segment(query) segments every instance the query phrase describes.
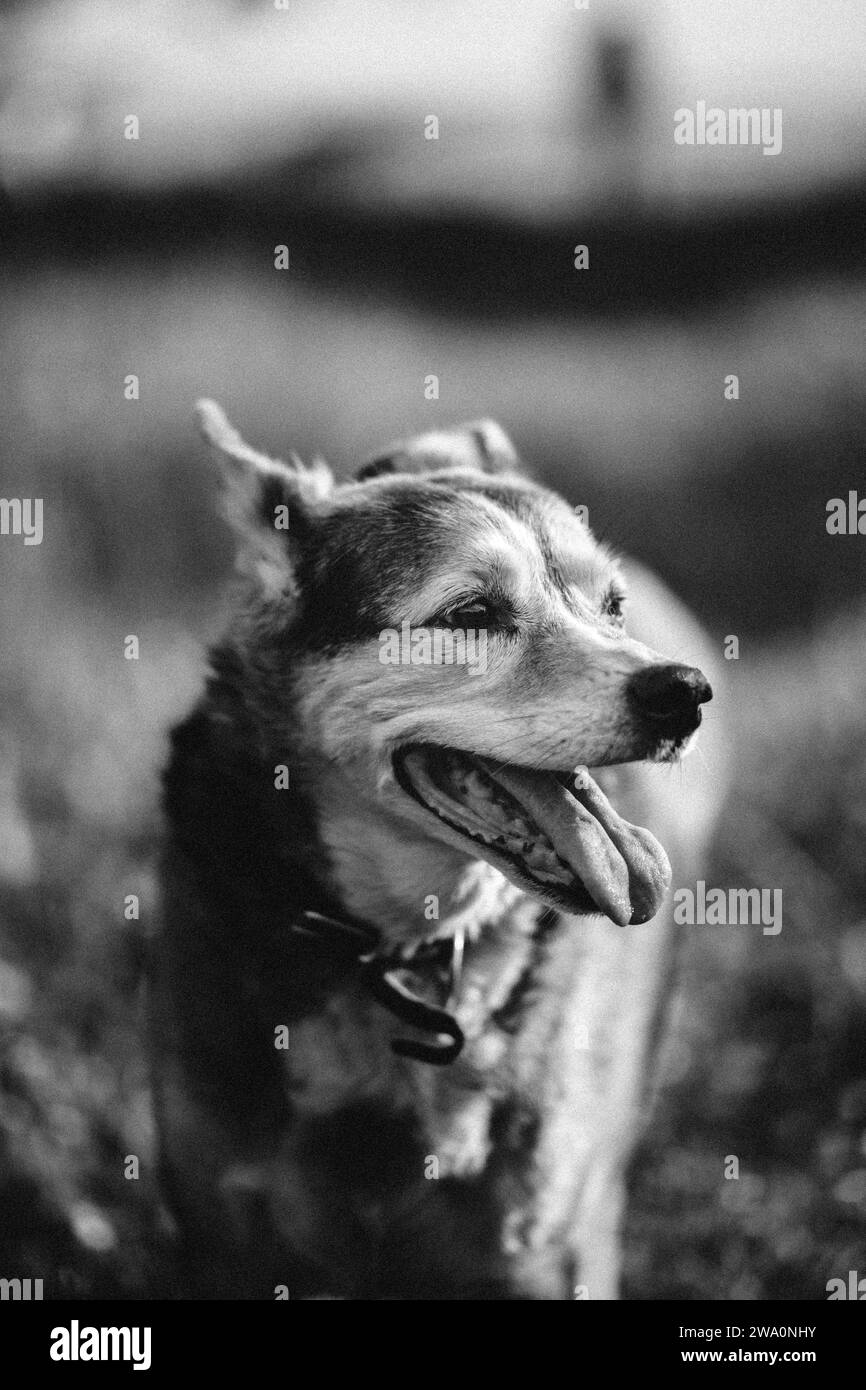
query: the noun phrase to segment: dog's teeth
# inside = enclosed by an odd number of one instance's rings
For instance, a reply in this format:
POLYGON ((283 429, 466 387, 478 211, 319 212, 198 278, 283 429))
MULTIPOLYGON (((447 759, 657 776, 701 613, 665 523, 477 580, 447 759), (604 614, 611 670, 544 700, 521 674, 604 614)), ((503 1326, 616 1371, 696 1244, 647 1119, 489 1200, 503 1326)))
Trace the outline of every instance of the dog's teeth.
POLYGON ((537 868, 533 870, 533 876, 543 882, 563 886, 568 886, 572 880, 570 876, 546 871, 537 868))
POLYGON ((453 796, 471 811, 487 828, 473 827, 471 834, 480 843, 492 849, 520 858, 529 874, 543 882, 558 885, 569 885, 573 880, 573 874, 557 855, 551 842, 534 822, 521 813, 524 809, 493 780, 477 768, 468 766, 459 756, 448 759, 447 769, 453 796))

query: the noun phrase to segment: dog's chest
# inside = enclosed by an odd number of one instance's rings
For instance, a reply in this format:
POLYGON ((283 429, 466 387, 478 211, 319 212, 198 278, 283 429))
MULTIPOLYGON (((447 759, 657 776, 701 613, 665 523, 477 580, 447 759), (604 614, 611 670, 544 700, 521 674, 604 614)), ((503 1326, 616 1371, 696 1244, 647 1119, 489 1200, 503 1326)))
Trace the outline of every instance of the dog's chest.
POLYGON ((393 1279, 418 1277, 417 1251, 424 1250, 424 1267, 439 1270, 449 1287, 463 1287, 477 1267, 498 1271, 513 1289, 536 1288, 534 1296, 561 1297, 564 1262, 587 1211, 613 1191, 636 1117, 636 1063, 651 1013, 653 960, 660 944, 654 933, 621 931, 601 919, 563 918, 538 940, 517 920, 502 934, 483 936, 468 953, 457 1013, 467 1039, 463 1054, 450 1067, 439 1067, 395 1057, 389 1044, 406 1030, 357 986, 335 993, 319 1015, 293 1026, 284 1063, 284 1084, 290 1111, 269 1175, 273 1212, 288 1243, 316 1264, 331 1263, 350 1289, 374 1267, 394 1271, 393 1279), (348 1250, 345 1231, 355 1231, 356 1243, 348 1250))
POLYGON ((558 1280, 583 1185, 597 1158, 606 1126, 604 1095, 611 1085, 611 1051, 602 1031, 616 1032, 614 961, 603 962, 605 942, 617 943, 621 935, 599 923, 563 919, 540 943, 514 922, 512 934, 482 941, 468 954, 457 1012, 467 1040, 462 1056, 448 1068, 395 1058, 389 1044, 406 1029, 358 988, 333 996, 322 1014, 293 1027, 285 1062, 285 1088, 292 1112, 273 1171, 272 1193, 278 1222, 291 1245, 318 1261, 326 1251, 349 1282, 373 1261, 396 1266, 419 1247, 432 1267, 443 1269, 458 1260, 457 1283, 469 1278, 476 1262, 488 1269, 507 1268, 514 1279, 558 1280), (343 1233, 350 1228, 357 1232, 358 1245, 349 1259, 343 1233), (587 1047, 587 1017, 597 1000, 597 1027, 590 1022, 587 1047))
POLYGON ((540 1143, 540 1131, 556 1114, 565 1087, 552 1076, 558 1066, 571 1067, 575 1051, 571 1041, 563 1050, 562 1035, 574 1026, 567 1006, 579 954, 572 922, 562 922, 542 941, 537 934, 538 908, 522 898, 508 915, 468 948, 461 983, 452 1009, 467 1039, 461 1057, 446 1067, 395 1057, 391 1041, 413 1034, 353 981, 331 996, 321 1011, 293 1026, 284 1059, 284 1086, 292 1114, 293 1145, 331 1141, 326 1136, 342 1135, 346 1144, 370 1154, 391 1135, 394 1123, 402 1126, 407 1181, 472 1177, 484 1173, 496 1148, 518 1154, 522 1164, 540 1143))

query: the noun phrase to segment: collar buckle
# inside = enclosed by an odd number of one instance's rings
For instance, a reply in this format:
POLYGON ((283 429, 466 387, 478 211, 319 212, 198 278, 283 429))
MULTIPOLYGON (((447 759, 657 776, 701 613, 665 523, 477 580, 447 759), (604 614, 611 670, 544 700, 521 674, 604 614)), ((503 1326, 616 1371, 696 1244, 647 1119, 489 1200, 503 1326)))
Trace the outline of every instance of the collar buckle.
MULTIPOLYGON (((409 990, 398 977, 400 962, 379 954, 381 935, 376 929, 350 921, 340 920, 312 910, 303 910, 290 926, 293 934, 326 950, 340 962, 359 964, 361 981, 373 997, 396 1017, 423 1031, 435 1034, 440 1039, 436 1044, 400 1039, 392 1041, 392 1051, 397 1055, 438 1065, 450 1065, 459 1055, 466 1041, 460 1025, 448 1010, 430 1005, 409 990)), ((449 967, 449 994, 447 1005, 452 1006, 458 989, 462 970, 464 938, 461 931, 453 941, 449 967)))

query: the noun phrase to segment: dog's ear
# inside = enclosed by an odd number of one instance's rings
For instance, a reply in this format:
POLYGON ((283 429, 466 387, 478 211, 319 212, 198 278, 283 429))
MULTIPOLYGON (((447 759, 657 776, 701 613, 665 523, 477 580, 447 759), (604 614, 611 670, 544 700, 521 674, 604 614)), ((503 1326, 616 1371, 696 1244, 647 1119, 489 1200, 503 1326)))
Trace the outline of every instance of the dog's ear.
POLYGON ((322 460, 307 468, 293 455, 290 464, 271 459, 246 444, 218 404, 210 400, 199 400, 195 408, 200 431, 212 448, 220 465, 224 481, 223 509, 239 540, 237 567, 252 578, 271 596, 294 593, 293 572, 295 554, 308 535, 313 517, 333 490, 334 476, 322 460))
POLYGON ((511 441, 503 429, 493 420, 480 420, 446 431, 435 431, 395 444, 361 465, 355 476, 359 482, 389 473, 424 473, 455 469, 470 469, 488 474, 497 474, 520 471, 519 458, 511 441))

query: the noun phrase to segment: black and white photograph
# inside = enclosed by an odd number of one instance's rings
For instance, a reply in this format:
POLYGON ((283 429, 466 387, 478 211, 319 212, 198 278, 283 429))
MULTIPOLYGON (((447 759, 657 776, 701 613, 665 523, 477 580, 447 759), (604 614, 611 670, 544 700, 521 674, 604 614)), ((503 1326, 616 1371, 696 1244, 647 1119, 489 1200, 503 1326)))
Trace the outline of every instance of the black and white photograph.
MULTIPOLYGON (((32 1365, 113 1360, 165 1374, 156 1306, 327 1301, 568 1301, 573 1336, 602 1316, 622 1336, 668 1309, 672 1331, 644 1368, 708 1361, 823 1363, 813 1304, 866 1300, 866 12, 860 0, 656 0, 137 0, 3 0, 0 9, 0 1292, 4 1328, 24 1302, 54 1305, 32 1365)), ((303 1332, 306 1312, 271 1310, 268 1326, 303 1332)))

